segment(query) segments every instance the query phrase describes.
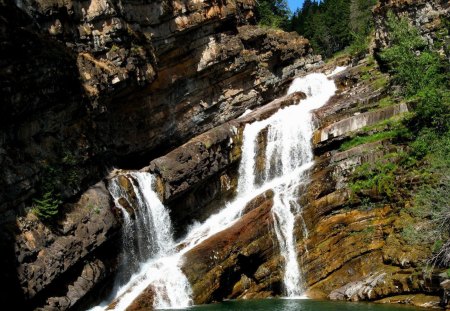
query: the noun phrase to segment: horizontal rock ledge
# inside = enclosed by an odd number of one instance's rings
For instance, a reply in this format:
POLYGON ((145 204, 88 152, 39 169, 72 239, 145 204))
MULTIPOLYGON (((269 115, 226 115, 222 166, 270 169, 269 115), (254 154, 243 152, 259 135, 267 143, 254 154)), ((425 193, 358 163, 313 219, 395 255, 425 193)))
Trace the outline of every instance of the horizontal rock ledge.
POLYGON ((282 108, 288 106, 299 103, 299 101, 306 98, 305 93, 297 92, 277 99, 262 107, 247 114, 242 117, 223 124, 208 131, 192 139, 183 145, 163 156, 151 161, 150 165, 140 170, 154 174, 157 178, 157 190, 163 202, 166 203, 171 201, 239 160, 241 156, 242 132, 246 124, 266 119, 282 108))
POLYGON ((403 103, 385 108, 355 115, 341 120, 319 129, 313 134, 313 141, 314 149, 321 150, 326 150, 328 145, 332 147, 337 141, 341 141, 349 136, 350 134, 367 126, 375 125, 380 122, 401 114, 408 112, 409 108, 407 104, 403 103))

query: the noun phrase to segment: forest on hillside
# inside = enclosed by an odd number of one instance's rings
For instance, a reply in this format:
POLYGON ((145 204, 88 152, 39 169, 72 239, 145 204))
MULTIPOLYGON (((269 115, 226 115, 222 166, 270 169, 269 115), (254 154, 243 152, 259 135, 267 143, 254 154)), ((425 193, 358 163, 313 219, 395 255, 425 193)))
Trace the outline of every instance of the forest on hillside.
POLYGON ((257 19, 261 25, 280 28, 289 31, 295 31, 301 35, 309 39, 315 51, 325 57, 329 57, 335 53, 344 49, 348 48, 352 54, 357 54, 364 50, 368 43, 367 38, 372 28, 371 10, 377 0, 325 0, 321 1, 309 0, 305 0, 302 7, 294 12, 290 12, 286 0, 263 0, 259 2, 257 19))

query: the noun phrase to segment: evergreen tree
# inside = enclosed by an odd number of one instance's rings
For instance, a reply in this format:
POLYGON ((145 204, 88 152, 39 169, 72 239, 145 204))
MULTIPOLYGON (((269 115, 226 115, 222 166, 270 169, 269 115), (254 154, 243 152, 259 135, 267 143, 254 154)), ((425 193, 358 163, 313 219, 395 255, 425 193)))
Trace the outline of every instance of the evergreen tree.
POLYGON ((312 0, 306 0, 301 9, 296 11, 291 20, 291 25, 290 29, 295 31, 309 39, 316 52, 328 57, 337 52, 352 44, 364 45, 366 37, 370 33, 371 25, 371 9, 377 0, 324 0, 320 2, 312 0))
POLYGON ((289 29, 290 23, 290 17, 291 13, 288 7, 286 0, 260 0, 258 3, 256 13, 256 17, 259 24, 262 25, 286 30, 289 29))

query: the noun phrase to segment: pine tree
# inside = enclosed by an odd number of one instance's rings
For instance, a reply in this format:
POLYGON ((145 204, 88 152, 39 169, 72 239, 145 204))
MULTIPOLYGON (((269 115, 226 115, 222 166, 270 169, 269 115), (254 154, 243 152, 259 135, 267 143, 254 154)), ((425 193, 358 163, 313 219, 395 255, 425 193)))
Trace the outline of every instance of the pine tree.
POLYGON ((291 13, 288 7, 286 0, 260 0, 257 7, 256 16, 259 24, 261 25, 288 30, 290 27, 290 20, 289 20, 291 13))
POLYGON ((296 11, 291 20, 291 25, 290 29, 295 31, 310 40, 311 44, 316 52, 328 57, 335 53, 356 42, 360 45, 365 45, 365 39, 370 32, 371 24, 371 9, 377 0, 326 0, 319 2, 312 0, 306 0, 301 9, 296 11))

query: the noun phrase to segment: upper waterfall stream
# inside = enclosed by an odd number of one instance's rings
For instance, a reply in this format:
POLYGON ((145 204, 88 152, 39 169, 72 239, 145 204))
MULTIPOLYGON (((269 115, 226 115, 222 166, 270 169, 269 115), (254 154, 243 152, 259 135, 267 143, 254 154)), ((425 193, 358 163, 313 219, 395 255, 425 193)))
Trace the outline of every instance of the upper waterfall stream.
MULTIPOLYGON (((251 199, 269 189, 274 189, 274 204, 272 210, 277 238, 281 254, 284 259, 284 278, 285 296, 290 297, 298 297, 304 292, 303 284, 295 246, 294 227, 296 218, 301 216, 301 207, 298 202, 299 192, 308 181, 308 169, 313 165, 313 154, 311 144, 313 129, 313 118, 312 111, 324 105, 336 91, 335 83, 323 74, 314 73, 304 77, 295 79, 289 89, 288 93, 302 91, 308 97, 296 105, 285 107, 266 119, 246 125, 243 136, 242 156, 239 171, 237 196, 204 222, 193 225, 185 237, 176 243, 173 239, 172 227, 168 211, 160 201, 153 189, 153 178, 149 173, 135 172, 126 175, 133 187, 140 210, 135 212, 133 217, 120 200, 121 197, 130 200, 116 178, 110 183, 109 188, 117 206, 121 209, 124 215, 124 252, 119 280, 112 297, 92 310, 124 310, 145 289, 150 286, 155 294, 154 308, 181 308, 192 304, 190 285, 180 268, 184 254, 214 234, 224 230, 238 220, 244 207, 251 199), (267 141, 265 149, 265 162, 262 171, 256 171, 256 158, 258 151, 258 137, 263 129, 267 129, 267 141)), ((307 234, 307 227, 302 228, 307 234)))

